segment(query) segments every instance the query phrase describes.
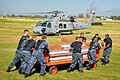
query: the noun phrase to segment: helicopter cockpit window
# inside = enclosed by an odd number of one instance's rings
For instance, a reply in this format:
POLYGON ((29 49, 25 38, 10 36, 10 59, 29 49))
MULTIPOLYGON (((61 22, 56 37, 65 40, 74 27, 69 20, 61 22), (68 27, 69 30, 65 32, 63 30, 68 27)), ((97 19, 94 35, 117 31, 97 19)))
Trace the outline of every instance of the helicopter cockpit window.
POLYGON ((51 27, 51 23, 48 23, 47 27, 50 28, 51 27))
POLYGON ((46 27, 47 23, 48 22, 43 22, 41 25, 41 26, 46 27))
POLYGON ((35 25, 37 26, 41 26, 41 24, 43 23, 39 22, 35 25))

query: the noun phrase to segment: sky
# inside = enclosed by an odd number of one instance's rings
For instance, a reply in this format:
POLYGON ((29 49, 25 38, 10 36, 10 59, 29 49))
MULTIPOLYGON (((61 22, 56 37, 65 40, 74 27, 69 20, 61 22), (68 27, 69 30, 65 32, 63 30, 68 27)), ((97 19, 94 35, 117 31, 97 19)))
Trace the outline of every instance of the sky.
POLYGON ((67 13, 72 15, 80 13, 87 13, 90 8, 90 5, 93 4, 93 8, 94 7, 96 11, 96 15, 120 15, 120 0, 0 0, 0 15, 3 15, 5 11, 6 14, 18 14, 29 13, 40 12, 44 12, 56 10, 61 10, 67 13), (103 12, 105 11, 113 11, 111 12, 103 12))

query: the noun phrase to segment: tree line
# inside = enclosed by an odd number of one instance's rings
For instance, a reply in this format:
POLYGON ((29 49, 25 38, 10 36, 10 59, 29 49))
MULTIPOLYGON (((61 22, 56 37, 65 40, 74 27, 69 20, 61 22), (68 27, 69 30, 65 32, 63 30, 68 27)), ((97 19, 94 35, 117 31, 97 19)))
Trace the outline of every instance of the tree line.
MULTIPOLYGON (((41 16, 39 15, 17 15, 13 14, 11 15, 7 15, 3 17, 9 17, 14 18, 18 17, 23 18, 48 18, 48 16, 46 15, 41 16)), ((119 16, 115 16, 111 15, 112 16, 107 17, 109 16, 95 16, 95 18, 97 18, 101 19, 102 17, 107 18, 114 20, 120 20, 120 14, 119 16)), ((88 14, 79 14, 72 17, 76 18, 89 18, 91 16, 88 14)))
POLYGON ((46 15, 42 16, 38 15, 17 15, 13 14, 11 15, 7 15, 3 17, 5 17, 18 18, 18 17, 21 18, 47 18, 48 16, 46 15))

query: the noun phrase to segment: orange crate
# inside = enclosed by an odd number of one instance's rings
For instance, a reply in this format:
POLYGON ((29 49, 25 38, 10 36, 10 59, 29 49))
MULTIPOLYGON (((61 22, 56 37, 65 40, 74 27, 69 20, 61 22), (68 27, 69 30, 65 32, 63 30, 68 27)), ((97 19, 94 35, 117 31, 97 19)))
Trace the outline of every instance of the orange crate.
POLYGON ((75 39, 70 37, 62 37, 61 40, 61 42, 65 43, 70 44, 75 41, 75 39))

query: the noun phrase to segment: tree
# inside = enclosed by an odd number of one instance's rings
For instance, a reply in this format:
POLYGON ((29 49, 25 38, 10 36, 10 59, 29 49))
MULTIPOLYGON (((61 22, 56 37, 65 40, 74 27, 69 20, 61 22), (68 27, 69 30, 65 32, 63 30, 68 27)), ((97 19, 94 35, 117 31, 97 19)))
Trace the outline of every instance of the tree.
POLYGON ((16 17, 13 13, 11 16, 12 17, 16 17))
POLYGON ((33 18, 39 18, 41 16, 37 15, 34 15, 33 18))
POLYGON ((91 16, 87 13, 86 16, 88 18, 91 16))
POLYGON ((43 18, 48 18, 48 16, 46 15, 44 15, 43 18))
POLYGON ((116 20, 120 20, 120 16, 110 16, 110 19, 116 20))
POLYGON ((96 16, 96 18, 101 18, 101 16, 96 16))
POLYGON ((120 14, 118 17, 118 20, 120 20, 120 14))
POLYGON ((78 18, 83 18, 84 16, 84 14, 78 14, 78 18))

